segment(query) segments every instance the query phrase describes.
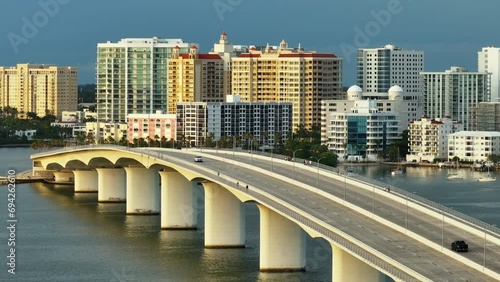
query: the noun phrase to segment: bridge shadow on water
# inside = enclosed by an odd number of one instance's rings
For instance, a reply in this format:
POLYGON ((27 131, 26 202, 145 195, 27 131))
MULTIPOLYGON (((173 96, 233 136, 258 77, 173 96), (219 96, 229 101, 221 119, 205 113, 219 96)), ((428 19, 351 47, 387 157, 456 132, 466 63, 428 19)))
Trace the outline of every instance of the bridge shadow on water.
MULTIPOLYGON (((73 193, 73 186, 31 183, 32 190, 39 196, 33 200, 45 202, 38 204, 38 208, 47 210, 51 215, 51 231, 46 235, 57 241, 54 246, 66 261, 57 260, 60 264, 51 264, 47 279, 64 277, 65 281, 97 280, 114 281, 290 281, 331 281, 332 267, 331 246, 326 240, 310 238, 307 234, 306 249, 306 272, 290 273, 260 273, 259 268, 259 211, 255 203, 246 203, 246 247, 239 249, 205 249, 203 236, 204 224, 204 197, 203 188, 198 189, 198 229, 191 231, 180 231, 160 230, 160 216, 137 216, 125 214, 126 203, 97 203, 97 193, 73 193), (68 269, 79 268, 76 272, 68 269)), ((42 251, 37 255, 41 256, 53 256, 42 251)))

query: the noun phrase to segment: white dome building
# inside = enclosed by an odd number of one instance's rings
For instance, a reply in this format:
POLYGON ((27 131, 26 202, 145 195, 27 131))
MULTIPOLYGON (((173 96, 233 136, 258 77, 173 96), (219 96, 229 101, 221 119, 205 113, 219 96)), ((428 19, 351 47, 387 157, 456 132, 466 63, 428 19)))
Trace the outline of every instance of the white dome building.
POLYGON ((351 101, 362 100, 363 95, 363 91, 359 86, 355 85, 352 85, 347 91, 347 100, 351 101))
POLYGON ((396 85, 393 85, 388 91, 388 99, 391 100, 403 100, 404 92, 404 91, 400 86, 396 85))

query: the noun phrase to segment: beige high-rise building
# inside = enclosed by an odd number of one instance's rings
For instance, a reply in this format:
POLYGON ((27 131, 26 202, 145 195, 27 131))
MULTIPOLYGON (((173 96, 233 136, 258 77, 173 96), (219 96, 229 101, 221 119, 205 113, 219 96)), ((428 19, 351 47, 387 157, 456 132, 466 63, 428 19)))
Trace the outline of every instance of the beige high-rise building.
POLYGON ((74 67, 59 67, 52 65, 26 64, 19 64, 15 67, 0 67, 0 107, 3 108, 9 106, 17 109, 20 118, 26 118, 28 112, 36 113, 39 117, 43 117, 48 113, 56 116, 61 119, 63 111, 77 111, 78 80, 77 82, 78 70, 74 67))
POLYGON ((288 45, 284 39, 277 50, 269 46, 263 51, 258 51, 254 48, 250 49, 249 53, 242 54, 237 57, 232 58, 232 95, 241 95, 241 101, 254 102, 265 102, 269 101, 284 102, 293 102, 293 130, 298 129, 299 125, 304 125, 306 129, 310 129, 314 126, 321 127, 321 100, 328 99, 340 99, 342 90, 342 60, 333 54, 320 54, 313 51, 294 50, 288 48, 288 45))
POLYGON ((175 114, 177 110, 176 105, 179 102, 224 102, 225 95, 224 80, 224 62, 218 54, 199 54, 197 46, 192 45, 188 54, 181 54, 179 47, 175 47, 168 61, 168 92, 169 96, 168 111, 169 114, 175 114))
POLYGON ((224 62, 224 73, 223 77, 224 89, 224 96, 232 95, 231 90, 231 59, 237 55, 235 51, 234 44, 230 43, 225 32, 223 32, 220 37, 219 43, 214 44, 213 51, 208 54, 217 54, 221 57, 224 62))

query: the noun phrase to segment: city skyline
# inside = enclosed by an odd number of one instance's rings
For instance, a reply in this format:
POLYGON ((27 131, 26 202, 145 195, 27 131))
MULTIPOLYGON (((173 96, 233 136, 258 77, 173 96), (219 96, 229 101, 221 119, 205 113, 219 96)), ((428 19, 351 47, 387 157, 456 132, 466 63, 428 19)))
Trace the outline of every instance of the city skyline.
POLYGON ((462 0, 433 2, 429 0, 416 1, 404 0, 371 1, 367 0, 350 1, 346 0, 336 1, 317 0, 312 3, 303 1, 275 1, 268 3, 261 0, 248 1, 242 0, 221 0, 207 1, 191 0, 175 3, 163 3, 150 0, 136 4, 129 0, 121 1, 118 9, 115 3, 104 3, 93 0, 83 2, 67 0, 41 0, 28 3, 10 1, 2 4, 3 8, 0 13, 5 22, 0 29, 4 39, 0 43, 0 47, 3 51, 0 60, 5 67, 23 63, 67 65, 77 66, 79 70, 79 83, 95 83, 96 48, 98 43, 136 37, 181 38, 187 42, 194 42, 200 44, 200 51, 205 53, 210 51, 222 31, 226 31, 232 44, 253 45, 278 45, 282 39, 286 39, 291 47, 301 45, 304 49, 334 53, 344 60, 344 86, 350 86, 356 82, 356 48, 374 48, 392 44, 407 50, 420 50, 425 52, 425 71, 443 71, 452 66, 463 66, 472 71, 477 71, 477 54, 484 46, 500 46, 500 38, 494 36, 494 28, 500 21, 495 15, 500 3, 490 0, 479 3, 462 0), (350 13, 360 16, 339 16, 350 13), (180 10, 187 11, 183 13, 174 12, 180 10), (121 16, 111 17, 119 12, 121 16))

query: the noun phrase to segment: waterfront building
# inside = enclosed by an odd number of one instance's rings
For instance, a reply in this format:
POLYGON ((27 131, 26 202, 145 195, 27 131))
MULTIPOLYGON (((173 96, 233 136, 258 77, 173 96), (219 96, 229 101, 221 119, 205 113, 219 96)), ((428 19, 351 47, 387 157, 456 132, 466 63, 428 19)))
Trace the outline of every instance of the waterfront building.
POLYGON ((142 138, 146 140, 160 140, 164 139, 167 141, 172 139, 176 140, 176 114, 162 114, 159 110, 154 114, 131 114, 127 116, 128 122, 128 131, 127 138, 130 143, 133 143, 134 139, 138 139, 142 138))
POLYGON ((471 131, 500 131, 500 102, 480 102, 476 106, 472 108, 471 112, 472 118, 472 126, 471 131))
POLYGON ((490 74, 483 72, 468 72, 466 68, 460 67, 451 67, 451 69, 444 72, 421 72, 424 82, 424 114, 432 118, 447 116, 451 116, 453 119, 462 121, 464 124, 464 129, 469 131, 472 126, 472 122, 470 113, 471 109, 481 102, 488 102, 490 95, 490 74))
POLYGON ((126 38, 116 42, 98 43, 97 48, 96 78, 97 84, 97 105, 98 121, 126 122, 127 114, 151 114, 157 111, 167 112, 171 102, 168 95, 168 83, 169 79, 168 68, 168 60, 176 45, 179 53, 189 53, 190 47, 197 44, 187 43, 180 39, 163 39, 155 37, 152 38, 126 38))
POLYGON ((347 100, 325 100, 321 101, 322 123, 323 128, 326 122, 325 118, 328 113, 335 112, 349 112, 354 107, 355 101, 364 100, 374 100, 377 108, 379 112, 391 112, 396 114, 400 117, 399 134, 408 129, 409 123, 417 119, 423 115, 423 106, 421 96, 416 93, 407 93, 402 88, 397 85, 390 88, 388 92, 383 93, 367 92, 363 92, 359 86, 355 85, 349 88, 347 92, 347 100))
POLYGON ((453 121, 449 116, 442 118, 431 119, 427 116, 424 116, 419 120, 414 121, 409 124, 409 153, 406 157, 407 162, 418 162, 427 161, 432 163, 436 159, 448 160, 448 135, 457 132, 464 130, 463 122, 453 121))
POLYGON ((392 112, 381 112, 379 111, 375 100, 356 100, 349 112, 329 112, 325 114, 324 124, 322 127, 322 144, 326 146, 337 154, 340 159, 351 161, 372 160, 377 160, 377 155, 392 143, 400 139, 399 134, 399 115, 392 112))
POLYGON ((43 117, 48 114, 54 115, 60 120, 63 111, 77 111, 78 80, 77 82, 78 70, 74 67, 60 67, 53 65, 29 64, 17 64, 17 67, 0 67, 0 106, 2 109, 8 106, 17 109, 19 118, 26 118, 28 113, 35 113, 38 117, 43 117))
POLYGON ((182 54, 178 46, 174 47, 173 51, 168 61, 168 114, 176 114, 176 104, 179 102, 223 102, 225 97, 224 78, 227 74, 224 60, 217 54, 199 54, 197 46, 192 45, 187 53, 182 54))
POLYGON ((404 50, 393 45, 389 44, 381 48, 362 48, 358 49, 357 58, 357 84, 364 92, 373 93, 386 93, 394 85, 398 85, 404 89, 406 93, 413 95, 422 95, 422 79, 420 74, 424 69, 424 52, 416 50, 404 50))
POLYGON ((232 58, 232 95, 241 95, 241 100, 247 102, 291 102, 293 106, 293 130, 299 129, 299 125, 304 125, 306 129, 310 129, 314 126, 320 127, 321 121, 321 99, 339 99, 342 92, 342 60, 333 54, 322 54, 311 51, 296 50, 288 48, 287 42, 283 40, 278 49, 268 46, 262 51, 252 48, 248 52, 232 58))
POLYGON ((500 47, 489 46, 482 48, 482 50, 478 52, 478 72, 487 73, 491 73, 491 95, 488 101, 495 102, 500 102, 500 47))
POLYGON ((177 141, 183 146, 191 147, 202 146, 205 142, 207 135, 207 103, 203 102, 178 102, 176 114, 177 122, 177 134, 176 132, 177 141))
POLYGON ((482 131, 462 131, 448 135, 448 159, 451 160, 456 156, 462 161, 477 162, 481 162, 486 161, 490 155, 500 155, 500 132, 482 131))
POLYGON ((218 140, 223 136, 231 136, 241 142, 250 141, 250 138, 254 140, 252 144, 258 144, 266 147, 284 144, 285 140, 291 137, 292 129, 292 103, 288 102, 241 102, 238 95, 227 100, 233 102, 219 103, 207 103, 207 132, 209 136, 213 136, 214 140, 218 140))
POLYGON ((112 138, 113 142, 117 142, 122 139, 127 137, 128 127, 127 129, 128 123, 106 122, 87 122, 85 126, 86 126, 86 131, 85 135, 89 140, 93 140, 96 144, 101 143, 105 140, 109 140, 112 138))

